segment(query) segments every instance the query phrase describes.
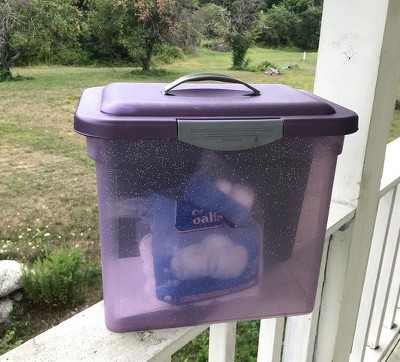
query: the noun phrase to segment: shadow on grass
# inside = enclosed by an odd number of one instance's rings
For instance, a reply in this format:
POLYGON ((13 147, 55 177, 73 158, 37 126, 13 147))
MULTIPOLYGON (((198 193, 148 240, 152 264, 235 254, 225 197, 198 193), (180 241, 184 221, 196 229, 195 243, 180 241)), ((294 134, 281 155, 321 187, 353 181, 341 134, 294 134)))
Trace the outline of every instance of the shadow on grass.
POLYGON ((32 80, 36 79, 32 77, 28 77, 22 76, 18 74, 17 76, 13 76, 1 77, 0 75, 0 82, 9 82, 20 81, 32 80))
POLYGON ((155 68, 148 70, 144 71, 141 69, 134 69, 130 71, 127 75, 130 79, 131 78, 146 80, 150 80, 155 81, 153 80, 158 79, 162 81, 170 81, 179 77, 183 75, 184 74, 174 71, 168 70, 161 68, 155 68))

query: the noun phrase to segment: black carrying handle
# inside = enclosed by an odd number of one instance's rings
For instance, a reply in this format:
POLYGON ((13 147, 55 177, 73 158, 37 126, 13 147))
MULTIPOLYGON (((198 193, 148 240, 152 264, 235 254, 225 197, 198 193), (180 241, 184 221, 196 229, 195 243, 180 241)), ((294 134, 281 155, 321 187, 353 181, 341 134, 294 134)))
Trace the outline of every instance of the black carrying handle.
POLYGON ((250 94, 253 96, 258 96, 262 93, 260 91, 247 83, 237 78, 220 74, 212 73, 195 73, 181 77, 164 87, 163 94, 166 95, 172 95, 169 92, 179 85, 186 82, 195 81, 217 81, 230 83, 241 84, 248 88, 254 93, 250 94))

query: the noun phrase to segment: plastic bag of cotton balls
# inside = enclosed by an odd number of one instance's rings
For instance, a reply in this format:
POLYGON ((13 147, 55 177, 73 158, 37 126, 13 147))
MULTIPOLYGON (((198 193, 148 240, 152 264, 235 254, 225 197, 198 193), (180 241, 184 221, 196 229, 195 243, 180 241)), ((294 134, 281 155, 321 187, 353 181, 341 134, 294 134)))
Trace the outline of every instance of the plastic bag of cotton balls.
POLYGON ((187 186, 182 198, 177 200, 163 195, 157 195, 152 211, 152 242, 151 251, 153 260, 155 292, 159 300, 175 305, 183 305, 237 293, 255 285, 258 281, 260 250, 260 226, 251 218, 250 210, 254 201, 254 193, 244 186, 231 184, 224 180, 210 181, 205 175, 198 175, 187 186))

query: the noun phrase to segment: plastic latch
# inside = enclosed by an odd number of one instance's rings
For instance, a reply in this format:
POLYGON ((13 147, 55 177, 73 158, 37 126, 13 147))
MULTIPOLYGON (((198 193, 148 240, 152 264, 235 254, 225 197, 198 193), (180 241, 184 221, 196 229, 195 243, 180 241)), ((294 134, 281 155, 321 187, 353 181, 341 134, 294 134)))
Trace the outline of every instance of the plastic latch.
POLYGON ((249 149, 261 146, 282 138, 283 134, 283 123, 281 119, 233 119, 201 120, 178 119, 178 139, 184 142, 204 148, 208 149, 229 151, 249 149))

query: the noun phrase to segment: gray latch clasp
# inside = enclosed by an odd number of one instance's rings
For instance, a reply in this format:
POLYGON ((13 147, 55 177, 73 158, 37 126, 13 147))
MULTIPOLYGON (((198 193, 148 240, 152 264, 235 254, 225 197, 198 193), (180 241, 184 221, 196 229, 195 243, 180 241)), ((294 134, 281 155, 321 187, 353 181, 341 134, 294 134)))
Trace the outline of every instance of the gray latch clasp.
POLYGON ((282 138, 283 134, 283 122, 279 119, 251 119, 247 120, 243 119, 191 120, 185 119, 178 119, 178 140, 204 148, 216 150, 224 150, 228 151, 249 149, 261 146, 282 138))

